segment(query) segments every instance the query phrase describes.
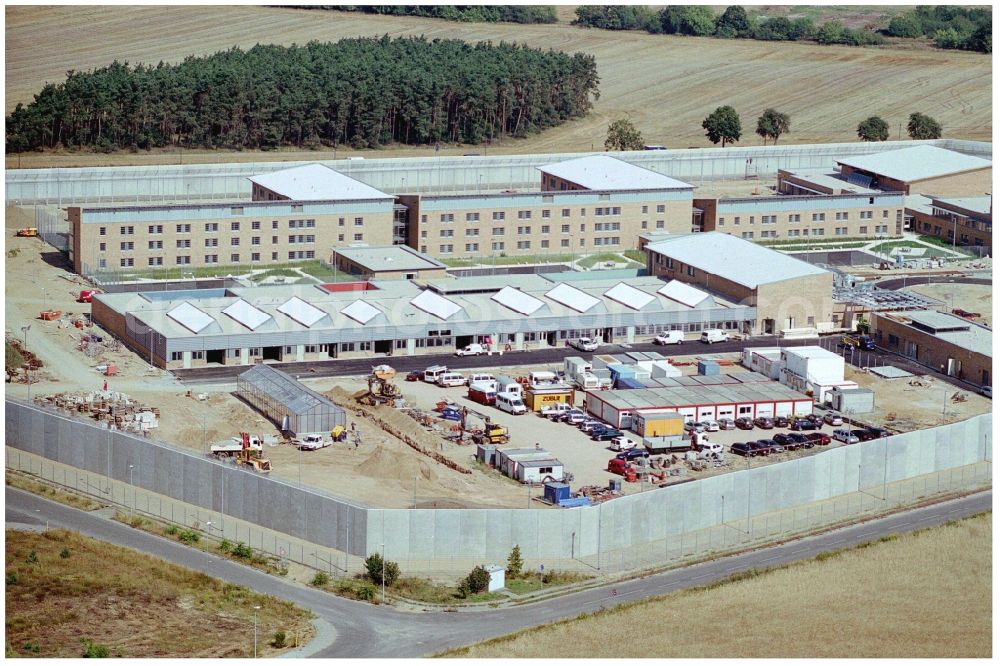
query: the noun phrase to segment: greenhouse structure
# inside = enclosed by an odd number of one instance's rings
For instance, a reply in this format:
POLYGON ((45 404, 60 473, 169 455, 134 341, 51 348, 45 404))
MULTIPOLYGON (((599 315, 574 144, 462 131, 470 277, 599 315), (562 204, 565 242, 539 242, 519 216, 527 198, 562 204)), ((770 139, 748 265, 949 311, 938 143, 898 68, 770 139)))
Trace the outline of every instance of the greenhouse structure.
POLYGON ((310 433, 328 433, 337 425, 346 426, 346 416, 344 410, 322 395, 308 388, 287 374, 264 364, 259 364, 237 377, 237 395, 277 425, 281 430, 294 436, 310 433))

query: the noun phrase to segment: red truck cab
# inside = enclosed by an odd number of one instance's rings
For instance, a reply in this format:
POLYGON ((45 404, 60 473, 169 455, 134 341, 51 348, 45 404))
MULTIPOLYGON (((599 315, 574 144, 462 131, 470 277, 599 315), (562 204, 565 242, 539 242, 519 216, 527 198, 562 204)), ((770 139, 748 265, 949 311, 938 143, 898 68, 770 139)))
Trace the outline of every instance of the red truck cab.
POLYGON ((612 473, 619 474, 624 476, 630 467, 628 461, 618 458, 614 458, 608 461, 608 471, 612 473))
POLYGON ((93 296, 99 292, 95 290, 89 289, 91 290, 81 290, 79 293, 78 302, 83 303, 92 303, 93 296))

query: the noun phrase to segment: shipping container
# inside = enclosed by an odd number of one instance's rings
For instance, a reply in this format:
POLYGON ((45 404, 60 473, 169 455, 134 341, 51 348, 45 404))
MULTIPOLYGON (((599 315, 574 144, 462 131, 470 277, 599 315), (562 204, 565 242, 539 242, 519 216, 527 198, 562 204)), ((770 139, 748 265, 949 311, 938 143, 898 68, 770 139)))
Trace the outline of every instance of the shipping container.
POLYGON ((633 423, 633 430, 643 438, 656 437, 666 437, 684 434, 684 416, 674 411, 650 411, 648 412, 638 412, 634 414, 633 423))
POLYGON ((565 403, 571 405, 575 404, 575 391, 572 389, 529 389, 525 392, 524 403, 530 411, 540 411, 545 407, 561 403, 565 403))

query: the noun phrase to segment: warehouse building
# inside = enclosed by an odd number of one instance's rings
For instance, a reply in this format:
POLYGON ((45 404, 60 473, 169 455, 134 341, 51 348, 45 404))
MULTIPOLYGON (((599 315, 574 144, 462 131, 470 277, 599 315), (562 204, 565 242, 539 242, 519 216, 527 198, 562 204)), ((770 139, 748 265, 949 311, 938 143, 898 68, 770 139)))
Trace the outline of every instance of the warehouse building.
POLYGON ((294 436, 313 433, 328 433, 336 426, 346 426, 346 418, 344 410, 322 395, 308 388, 285 373, 266 365, 260 364, 239 375, 237 379, 237 395, 248 404, 274 423, 283 431, 294 436))
POLYGON ((812 412, 813 402, 811 398, 778 383, 763 382, 759 383, 692 387, 660 388, 588 392, 584 408, 596 418, 620 428, 631 429, 638 426, 635 420, 637 414, 645 413, 678 412, 688 421, 699 421, 722 418, 790 416, 794 414, 807 414, 812 412))
POLYGON ((742 364, 749 369, 760 373, 780 382, 784 385, 810 396, 819 402, 824 403, 829 400, 831 391, 835 389, 845 390, 858 388, 858 383, 845 380, 845 362, 842 356, 819 346, 802 346, 785 348, 744 348, 742 356, 742 364))
POLYGON ((647 268, 651 274, 693 285, 713 294, 720 294, 730 300, 753 306, 757 312, 757 326, 748 333, 796 335, 804 332, 821 330, 833 327, 832 272, 734 236, 717 232, 697 234, 659 235, 643 235, 647 257, 647 268))
POLYGON ((879 347, 901 354, 935 370, 980 386, 992 386, 992 330, 954 315, 932 311, 911 310, 899 312, 876 312, 871 315, 871 334, 879 347))
POLYGON ((578 337, 594 337, 608 344, 650 339, 663 330, 699 331, 705 328, 750 329, 755 324, 756 309, 715 296, 689 301, 677 300, 668 282, 652 277, 623 279, 560 274, 516 275, 434 280, 374 280, 358 284, 294 285, 160 292, 99 294, 92 303, 92 320, 160 367, 189 368, 211 364, 248 365, 263 361, 305 362, 325 359, 451 352, 473 343, 489 343, 511 351, 561 346, 578 337))
POLYGON ((521 449, 496 449, 497 467, 503 474, 522 483, 538 483, 556 481, 562 481, 565 475, 565 469, 563 463, 557 459, 548 451, 540 448, 525 448, 521 449))

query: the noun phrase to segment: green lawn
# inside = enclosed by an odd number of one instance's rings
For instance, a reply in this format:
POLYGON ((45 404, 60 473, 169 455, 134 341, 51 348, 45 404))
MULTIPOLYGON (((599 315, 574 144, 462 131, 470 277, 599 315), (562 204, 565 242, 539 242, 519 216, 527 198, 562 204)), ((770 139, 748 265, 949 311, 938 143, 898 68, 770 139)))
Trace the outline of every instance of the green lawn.
POLYGON ((618 253, 601 253, 588 256, 578 261, 577 265, 588 270, 598 264, 608 262, 620 263, 625 262, 631 262, 632 260, 618 253))
MULTIPOLYGON (((876 237, 836 237, 832 238, 824 237, 811 237, 809 238, 787 239, 775 239, 761 240, 757 241, 758 244, 766 247, 781 246, 822 246, 827 245, 846 246, 850 244, 857 246, 863 245, 878 240, 876 237)), ((900 237, 886 237, 886 240, 892 240, 900 237)))
POLYGON ((545 264, 566 263, 572 261, 582 255, 566 254, 543 254, 541 255, 509 256, 485 256, 478 258, 438 258, 441 262, 450 267, 457 268, 466 267, 502 265, 545 264))
POLYGON ((163 280, 173 280, 189 278, 222 277, 230 275, 245 275, 251 272, 266 269, 263 274, 254 277, 254 282, 269 276, 281 276, 301 278, 299 270, 322 280, 344 279, 345 275, 320 260, 306 260, 306 261, 275 264, 231 265, 196 267, 177 267, 126 272, 109 272, 109 275, 114 275, 126 280, 150 279, 163 280))

